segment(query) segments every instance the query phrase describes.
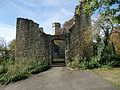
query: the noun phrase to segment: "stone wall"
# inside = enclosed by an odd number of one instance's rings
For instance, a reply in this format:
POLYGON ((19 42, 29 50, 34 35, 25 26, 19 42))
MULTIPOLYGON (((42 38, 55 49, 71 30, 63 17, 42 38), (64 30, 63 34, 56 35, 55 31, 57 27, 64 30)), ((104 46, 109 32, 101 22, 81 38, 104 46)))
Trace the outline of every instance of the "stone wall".
MULTIPOLYGON (((65 51, 65 60, 68 61, 72 61, 77 60, 78 63, 85 58, 90 59, 93 53, 92 36, 91 23, 91 19, 90 15, 84 14, 82 7, 85 5, 82 2, 80 5, 76 6, 75 10, 75 14, 73 18, 66 22, 65 23, 61 29, 60 26, 59 26, 61 33, 59 33, 60 35, 56 35, 54 36, 58 36, 59 39, 62 34, 63 35, 62 39, 64 42, 61 41, 63 47, 60 47, 62 51, 65 51)), ((29 60, 51 60, 53 52, 54 52, 53 50, 55 46, 52 42, 53 41, 55 41, 51 38, 55 37, 51 35, 48 35, 43 32, 43 28, 39 28, 39 25, 31 20, 20 18, 17 19, 16 36, 16 60, 20 60, 24 59, 29 60)), ((54 30, 59 30, 55 27, 59 27, 55 25, 54 30)), ((57 40, 59 40, 58 38, 57 40)))
POLYGON ((79 62, 85 58, 90 59, 91 55, 92 57, 93 51, 92 38, 91 23, 91 19, 90 15, 84 14, 83 10, 82 9, 82 4, 81 4, 77 6, 76 5, 74 19, 73 25, 69 30, 69 36, 67 41, 66 39, 66 51, 65 49, 66 56, 66 60, 68 61, 72 61, 77 60, 79 62), (80 14, 76 13, 77 11, 78 13, 78 9, 80 14))
POLYGON ((50 40, 50 35, 45 34, 42 29, 43 28, 39 28, 39 25, 31 20, 21 18, 17 18, 16 36, 16 60, 24 60, 22 59, 29 60, 49 60, 50 56, 50 46, 49 48, 50 44, 49 46, 50 40))

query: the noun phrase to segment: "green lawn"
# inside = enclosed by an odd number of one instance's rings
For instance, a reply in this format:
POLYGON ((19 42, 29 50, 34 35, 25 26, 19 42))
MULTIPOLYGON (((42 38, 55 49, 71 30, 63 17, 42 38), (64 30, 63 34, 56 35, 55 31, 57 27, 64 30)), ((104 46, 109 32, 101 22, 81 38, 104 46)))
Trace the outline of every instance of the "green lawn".
POLYGON ((115 68, 107 69, 103 68, 100 68, 92 70, 103 77, 103 79, 105 79, 111 82, 120 88, 120 68, 115 68))

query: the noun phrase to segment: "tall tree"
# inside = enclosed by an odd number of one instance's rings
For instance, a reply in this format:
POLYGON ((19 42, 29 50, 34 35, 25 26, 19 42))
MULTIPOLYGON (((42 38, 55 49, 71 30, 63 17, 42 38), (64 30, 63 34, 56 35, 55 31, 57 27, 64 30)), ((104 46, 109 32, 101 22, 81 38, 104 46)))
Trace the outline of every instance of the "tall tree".
POLYGON ((0 38, 0 58, 1 60, 5 60, 7 57, 7 46, 6 41, 2 38, 0 38))
POLYGON ((112 17, 112 21, 115 23, 120 24, 120 0, 79 0, 82 2, 86 3, 84 7, 84 9, 85 13, 94 14, 96 13, 101 15, 104 16, 111 16, 112 17))
POLYGON ((15 55, 16 44, 16 40, 14 38, 9 44, 8 46, 10 51, 11 51, 11 54, 13 58, 15 55))

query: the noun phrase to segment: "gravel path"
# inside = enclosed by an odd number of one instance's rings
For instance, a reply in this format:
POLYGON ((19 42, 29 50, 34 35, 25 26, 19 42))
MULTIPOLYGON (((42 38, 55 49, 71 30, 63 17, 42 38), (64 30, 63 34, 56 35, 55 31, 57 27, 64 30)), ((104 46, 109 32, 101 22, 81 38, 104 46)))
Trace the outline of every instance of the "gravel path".
POLYGON ((10 84, 6 86, 1 89, 0 90, 120 90, 118 89, 110 83, 108 81, 104 80, 95 73, 91 71, 88 70, 82 71, 83 70, 79 71, 72 71, 68 70, 64 67, 53 67, 53 68, 49 70, 36 75, 34 75, 31 77, 25 80, 17 82, 17 83, 10 84))

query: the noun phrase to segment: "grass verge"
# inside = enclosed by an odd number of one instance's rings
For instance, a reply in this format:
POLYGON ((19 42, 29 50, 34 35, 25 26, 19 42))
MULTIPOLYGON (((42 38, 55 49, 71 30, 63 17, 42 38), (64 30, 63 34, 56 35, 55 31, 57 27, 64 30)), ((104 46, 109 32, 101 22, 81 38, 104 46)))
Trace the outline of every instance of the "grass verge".
POLYGON ((97 74, 102 76, 104 80, 105 79, 108 80, 110 82, 111 82, 117 86, 118 86, 119 89, 120 87, 120 68, 109 68, 111 69, 103 68, 99 68, 97 69, 93 69, 93 71, 97 73, 97 74))

